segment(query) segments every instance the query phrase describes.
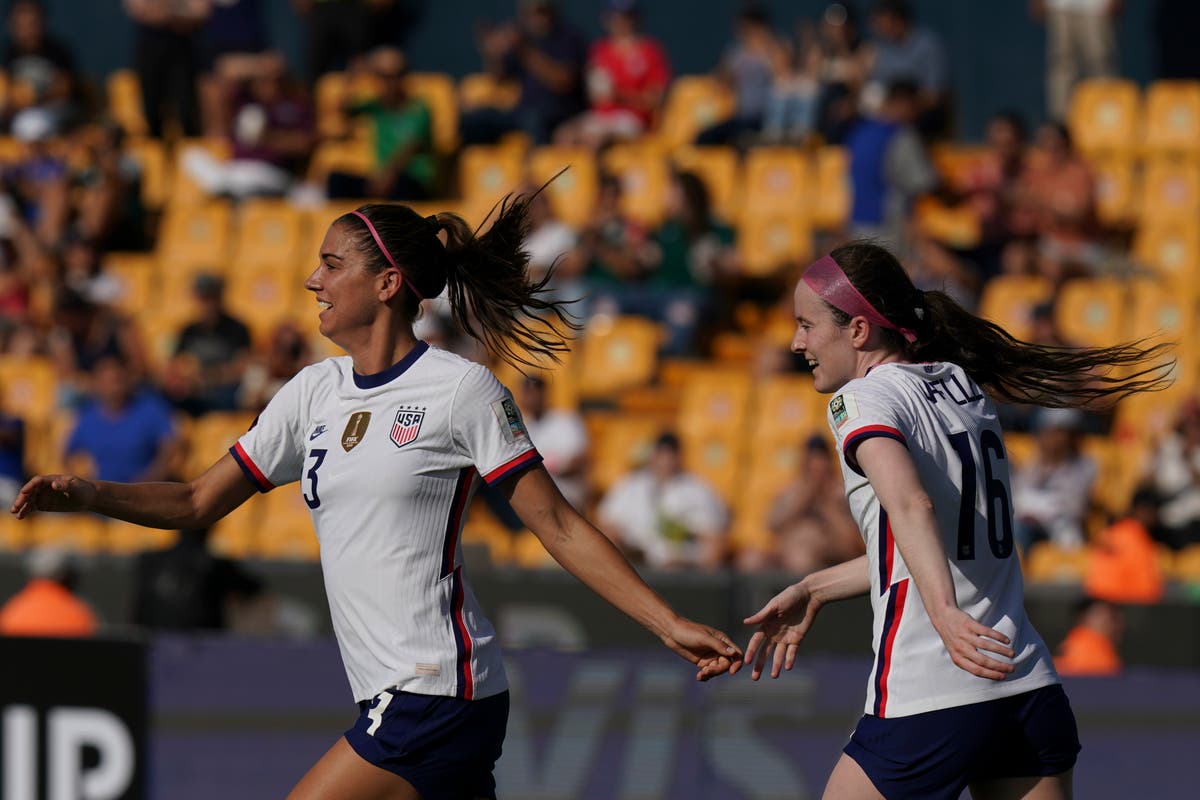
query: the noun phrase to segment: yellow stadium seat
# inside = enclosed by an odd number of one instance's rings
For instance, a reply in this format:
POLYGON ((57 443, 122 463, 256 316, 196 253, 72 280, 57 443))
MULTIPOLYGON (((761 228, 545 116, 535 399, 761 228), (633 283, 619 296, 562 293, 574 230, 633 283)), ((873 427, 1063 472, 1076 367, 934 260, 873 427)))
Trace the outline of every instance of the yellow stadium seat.
POLYGON ((1200 156, 1200 81, 1156 81, 1148 87, 1145 98, 1145 123, 1144 146, 1147 153, 1153 155, 1178 155, 1194 157, 1200 156))
POLYGON ((433 146, 437 152, 445 154, 453 153, 458 148, 458 107, 456 90, 454 82, 450 75, 444 73, 428 72, 412 72, 407 75, 407 88, 411 95, 424 101, 430 109, 431 117, 433 146))
POLYGON ((682 401, 676 426, 678 433, 696 438, 730 432, 741 435, 747 424, 752 390, 752 378, 748 371, 715 368, 692 374, 687 378, 682 388, 682 401))
POLYGON ((610 148, 604 155, 604 164, 606 171, 618 177, 622 184, 621 205, 623 213, 632 219, 650 228, 656 227, 661 221, 665 213, 670 178, 668 164, 661 151, 656 148, 639 145, 617 145, 610 148))
POLYGON ((617 317, 613 318, 593 318, 582 336, 579 391, 583 398, 612 396, 624 390, 648 384, 653 378, 657 362, 657 352, 662 336, 659 325, 639 317, 617 317))
POLYGON ((202 151, 218 161, 228 161, 232 154, 231 144, 227 139, 207 138, 184 139, 176 145, 171 168, 170 191, 167 200, 171 206, 187 206, 190 213, 193 206, 211 203, 211 197, 190 174, 184 165, 191 151, 202 151))
POLYGON ((715 428, 704 432, 681 432, 682 455, 685 469, 701 478, 713 488, 727 505, 732 505, 743 483, 742 456, 744 438, 740 432, 715 428))
POLYGON ((1032 309, 1037 305, 1051 299, 1052 291, 1050 284, 1042 278, 1022 276, 1000 275, 987 282, 982 293, 979 310, 981 316, 1000 326, 1019 339, 1028 339, 1032 329, 1032 309))
POLYGON ((813 222, 816 227, 823 230, 840 230, 845 224, 849 216, 852 202, 852 187, 849 176, 849 153, 844 147, 830 145, 819 148, 816 152, 816 197, 812 209, 813 222))
POLYGON ((33 525, 27 520, 20 520, 8 513, 4 513, 0 518, 0 552, 19 552, 26 549, 30 541, 33 525))
POLYGON ((180 208, 169 211, 162 225, 156 255, 162 267, 164 280, 187 271, 225 272, 230 255, 231 233, 231 214, 228 204, 215 202, 184 209, 180 208))
POLYGON ((28 423, 44 423, 56 416, 58 401, 58 378, 56 369, 49 359, 38 357, 25 357, 6 355, 0 357, 0 407, 8 413, 23 419, 28 423))
POLYGON ((368 175, 374 167, 374 155, 369 143, 366 139, 325 140, 318 144, 309 165, 308 177, 311 182, 320 186, 325 186, 331 173, 338 172, 351 175, 364 176, 368 175))
POLYGON ((1163 337, 1169 340, 1181 341, 1195 330, 1196 316, 1196 296, 1187 294, 1182 294, 1168 285, 1152 281, 1138 281, 1132 284, 1133 295, 1132 311, 1127 338, 1136 339, 1150 337, 1163 337))
POLYGON ((250 268, 281 267, 286 271, 293 273, 297 271, 296 264, 303 256, 301 249, 307 242, 307 218, 304 212, 285 201, 271 200, 252 200, 242 204, 239 209, 237 232, 233 247, 232 271, 250 268))
POLYGON ((249 557, 256 552, 259 531, 264 519, 267 496, 256 492, 243 504, 215 524, 208 540, 209 547, 214 553, 227 558, 242 559, 249 557))
POLYGON ((795 439, 782 438, 773 440, 758 439, 753 442, 748 451, 748 478, 745 482, 744 497, 739 505, 753 504, 765 508, 769 507, 781 490, 797 477, 801 464, 803 444, 795 439))
POLYGON ((751 440, 756 448, 772 442, 796 443, 811 433, 823 430, 825 423, 825 404, 828 398, 816 392, 811 376, 790 374, 772 375, 758 385, 753 410, 752 420, 754 425, 751 440))
POLYGON ((140 81, 136 72, 131 69, 121 69, 110 74, 106 80, 106 86, 108 113, 129 136, 145 136, 148 132, 149 128, 145 115, 140 81))
POLYGON ((1082 581, 1086 570, 1088 553, 1084 548, 1068 550, 1047 542, 1032 546, 1024 561, 1024 571, 1031 583, 1077 583, 1082 581))
POLYGON ((527 530, 523 530, 513 535, 513 540, 511 554, 512 562, 515 566, 527 569, 540 569, 557 568, 558 564, 547 551, 541 541, 531 532, 527 530))
POLYGON ((103 549, 107 552, 118 555, 131 555, 147 550, 164 548, 174 542, 178 535, 177 531, 150 528, 119 520, 108 520, 105 524, 103 543, 103 549))
POLYGON ((1192 224, 1200 217, 1200 164, 1170 161, 1157 159, 1148 162, 1144 171, 1142 183, 1141 216, 1143 223, 1156 225, 1173 222, 1192 224))
POLYGON ((734 98, 730 89, 719 80, 709 76, 695 75, 686 75, 675 78, 672 82, 665 101, 661 120, 657 133, 659 138, 670 148, 691 144, 700 132, 731 117, 734 111, 734 98))
POLYGON ((1136 220, 1135 165, 1134 159, 1118 156, 1100 156, 1092 159, 1090 163, 1095 181, 1096 203, 1096 213, 1101 222, 1113 227, 1124 227, 1132 224, 1136 220))
POLYGON ((316 560, 319 555, 319 543, 314 530, 309 510, 298 484, 290 484, 270 491, 265 498, 256 544, 256 555, 269 559, 316 560))
POLYGON ((459 158, 459 185, 468 220, 473 224, 480 224, 497 203, 508 194, 521 188, 524 168, 523 162, 524 154, 516 148, 499 146, 471 146, 463 148, 459 158))
MULTIPOLYGON (((244 322, 250 330, 254 341, 261 345, 267 342, 271 333, 280 323, 301 316, 299 310, 301 287, 292 272, 279 269, 252 269, 248 267, 233 272, 229 278, 226 293, 226 306, 231 315, 244 322)), ((315 313, 315 305, 308 310, 315 313)))
POLYGON ((670 157, 677 171, 694 173, 704 183, 710 196, 712 211, 715 216, 727 222, 734 222, 738 217, 739 188, 739 156, 732 147, 708 146, 704 147, 684 146, 671 151, 670 157))
POLYGON ((1125 512, 1140 479, 1148 450, 1136 440, 1128 442, 1118 441, 1110 436, 1089 436, 1084 438, 1082 448, 1084 453, 1093 459, 1097 467, 1097 476, 1092 488, 1092 499, 1096 505, 1112 514, 1120 514, 1125 512))
POLYGON ((522 385, 526 375, 539 377, 546 382, 547 392, 547 402, 550 408, 575 410, 579 405, 578 374, 570 353, 562 356, 562 362, 557 364, 541 358, 542 367, 536 370, 524 366, 524 371, 503 361, 499 361, 492 369, 496 376, 519 399, 522 385))
POLYGON ((1077 85, 1072 95, 1068 115, 1068 123, 1076 147, 1087 155, 1112 152, 1130 154, 1137 150, 1141 109, 1141 97, 1137 85, 1130 80, 1088 79, 1077 85))
POLYGON ((29 535, 29 543, 36 547, 53 546, 84 553, 93 553, 99 551, 104 545, 106 534, 106 526, 99 516, 89 514, 39 513, 27 519, 32 528, 29 535))
POLYGON ((1139 227, 1135 237, 1133 251, 1135 259, 1152 270, 1159 277, 1166 279, 1178 288, 1186 288, 1194 294, 1200 281, 1200 229, 1194 223, 1181 221, 1162 223, 1148 222, 1139 227))
POLYGON ((991 159, 990 150, 983 146, 954 143, 938 144, 932 148, 931 157, 938 173, 947 184, 954 187, 961 187, 967 184, 969 177, 978 170, 991 159))
POLYGON ((803 216, 796 214, 775 213, 770 215, 762 214, 748 214, 742 217, 737 229, 737 249, 743 274, 755 276, 768 276, 779 272, 782 268, 805 264, 811 259, 813 251, 812 231, 803 216))
POLYGON ((586 149, 547 146, 535 149, 531 154, 528 166, 528 176, 533 183, 539 186, 554 178, 547 188, 550 200, 556 214, 563 222, 577 228, 584 227, 590 220, 595 204, 598 187, 598 172, 592 153, 586 149))
POLYGON ((511 80, 500 80, 488 73, 471 73, 463 77, 458 84, 458 99, 460 108, 464 111, 469 111, 485 108, 509 110, 515 107, 520 98, 521 88, 518 82, 511 80))
POLYGON ((165 147, 161 141, 149 138, 129 139, 124 146, 128 156, 140 166, 140 194, 143 204, 150 209, 160 209, 167 201, 171 192, 172 176, 165 147))
POLYGON ((1116 279, 1076 279, 1065 284, 1061 289, 1055 303, 1055 323, 1060 333, 1067 342, 1079 346, 1110 346, 1121 342, 1125 339, 1124 327, 1127 302, 1127 288, 1124 282, 1116 279))
POLYGON ((481 501, 475 500, 469 509, 462 535, 463 546, 480 545, 486 547, 490 562, 495 566, 504 566, 512 563, 514 558, 515 536, 511 531, 497 520, 481 501))
POLYGON ((918 200, 914 209, 915 224, 922 234, 938 242, 957 249, 969 249, 979 245, 981 234, 981 223, 977 212, 969 204, 949 205, 934 197, 923 197, 918 200))
POLYGON ((127 253, 113 252, 104 255, 102 273, 112 281, 115 293, 111 305, 120 311, 131 316, 135 316, 149 308, 157 301, 157 266, 153 255, 146 253, 127 253))
POLYGON ((651 453, 655 441, 660 434, 669 428, 669 422, 648 415, 619 415, 594 413, 588 415, 589 438, 592 443, 588 476, 589 483, 593 491, 600 493, 607 491, 621 478, 644 463, 651 453))
POLYGON ((332 71, 322 75, 317 79, 314 89, 314 103, 316 115, 318 136, 323 139, 339 139, 354 133, 347 110, 347 106, 368 101, 379 95, 379 81, 372 73, 361 73, 351 76, 344 72, 332 71))
POLYGON ((1191 544, 1179 551, 1175 558, 1172 572, 1175 578, 1186 583, 1200 584, 1200 544, 1191 544))
POLYGON ((812 178, 808 161, 797 149, 784 147, 761 147, 750 150, 744 161, 742 216, 743 221, 754 217, 782 215, 807 219, 809 215, 812 178))
POLYGON ((256 416, 251 412, 210 412, 196 420, 187 440, 187 453, 183 477, 190 480, 200 475, 224 455, 229 449, 249 428, 256 416))

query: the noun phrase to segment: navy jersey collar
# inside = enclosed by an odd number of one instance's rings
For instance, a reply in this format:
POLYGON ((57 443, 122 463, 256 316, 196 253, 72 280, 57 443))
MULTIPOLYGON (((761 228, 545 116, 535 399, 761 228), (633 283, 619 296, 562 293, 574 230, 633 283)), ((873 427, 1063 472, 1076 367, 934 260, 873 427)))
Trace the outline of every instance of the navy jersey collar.
POLYGON ((428 350, 429 346, 427 342, 419 340, 415 346, 409 351, 403 359, 390 367, 380 372, 363 376, 352 370, 353 379, 356 387, 360 389, 371 389, 379 387, 397 378, 404 373, 428 350))

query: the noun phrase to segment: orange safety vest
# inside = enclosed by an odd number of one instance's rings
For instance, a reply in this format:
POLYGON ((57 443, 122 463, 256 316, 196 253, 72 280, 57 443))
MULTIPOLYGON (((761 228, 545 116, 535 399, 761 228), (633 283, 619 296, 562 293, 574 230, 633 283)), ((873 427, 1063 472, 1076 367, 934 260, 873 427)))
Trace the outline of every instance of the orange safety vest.
POLYGON ((97 626, 96 617, 87 604, 77 598, 58 582, 42 578, 36 578, 29 581, 27 585, 0 609, 0 635, 13 636, 85 637, 95 634, 97 626))
POLYGON ((1145 527, 1134 519, 1122 519, 1103 532, 1097 545, 1091 549, 1084 581, 1085 590, 1089 596, 1115 603, 1155 603, 1162 599, 1164 588, 1157 547, 1145 527))
POLYGON ((1118 674, 1123 666, 1113 643, 1101 633, 1086 627, 1078 626, 1070 632, 1060 646, 1058 654, 1054 658, 1055 667, 1061 675, 1082 676, 1109 676, 1118 674))

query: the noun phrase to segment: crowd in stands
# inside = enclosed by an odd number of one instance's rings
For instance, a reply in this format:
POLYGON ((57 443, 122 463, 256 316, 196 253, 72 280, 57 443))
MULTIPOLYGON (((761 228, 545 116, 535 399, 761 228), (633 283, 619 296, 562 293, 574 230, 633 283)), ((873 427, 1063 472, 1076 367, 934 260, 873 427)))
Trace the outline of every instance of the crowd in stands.
MULTIPOLYGON (((516 396, 549 467, 572 502, 588 507, 630 556, 654 568, 810 571, 860 553, 818 398, 788 347, 792 332, 789 287, 810 258, 853 236, 872 236, 896 248, 922 288, 941 288, 1023 338, 1045 344, 1105 344, 1140 335, 1186 331, 1195 317, 1200 179, 1194 162, 1098 144, 1087 85, 1116 92, 1101 114, 1111 129, 1125 125, 1128 84, 1077 83, 1114 74, 1108 4, 1035 2, 1050 31, 1051 120, 1032 132, 1021 114, 996 108, 981 144, 957 141, 946 47, 903 0, 836 4, 786 30, 757 5, 740 10, 710 75, 678 75, 633 0, 606 3, 602 37, 589 43, 554 0, 521 0, 515 19, 476 26, 481 71, 460 80, 420 70, 396 44, 404 9, 389 0, 293 0, 309 31, 307 62, 291 66, 271 45, 259 0, 124 0, 137 32, 129 69, 90 84, 34 0, 8 5, 0 137, 0 502, 33 470, 68 468, 106 480, 185 478, 221 452, 281 385, 306 364, 333 352, 315 333, 316 309, 300 289, 325 225, 367 198, 456 211, 478 224, 508 190, 538 191, 528 243, 532 268, 558 296, 573 298, 584 329, 568 361, 528 377, 494 364, 516 396)), ((1200 579, 1200 407, 1193 349, 1183 341, 1174 389, 1085 414, 1006 406, 1018 540, 1031 577, 1086 581, 1089 593, 1116 602, 1154 602, 1175 574, 1200 579)), ((231 556, 312 558, 316 546, 295 502, 258 497, 215 531, 211 546, 231 556)), ((466 536, 501 562, 546 564, 495 496, 471 510, 466 536)), ((419 335, 473 359, 485 357, 435 300, 427 302, 419 335)), ((42 544, 51 533, 3 523, 0 548, 42 544)), ((87 547, 130 553, 147 544, 121 528, 119 539, 86 539, 87 547)), ((1185 99, 1200 108, 1200 89, 1189 83, 1185 99)))

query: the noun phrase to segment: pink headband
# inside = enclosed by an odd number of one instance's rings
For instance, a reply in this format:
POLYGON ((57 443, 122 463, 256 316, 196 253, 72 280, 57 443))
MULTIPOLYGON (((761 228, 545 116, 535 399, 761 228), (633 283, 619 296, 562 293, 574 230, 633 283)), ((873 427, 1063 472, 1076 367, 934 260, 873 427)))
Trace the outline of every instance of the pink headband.
POLYGON ((913 329, 898 326, 887 319, 867 300, 851 282, 837 263, 830 255, 825 255, 806 269, 801 278, 816 294, 835 308, 851 316, 862 316, 873 324, 897 331, 910 343, 917 341, 917 334, 913 329))
POLYGON ((359 211, 356 210, 351 212, 355 216, 359 217, 366 225, 368 230, 389 264, 394 268, 398 270, 404 282, 419 300, 424 300, 425 298, 412 282, 398 266, 388 250, 385 246, 372 223, 367 216, 359 211))

